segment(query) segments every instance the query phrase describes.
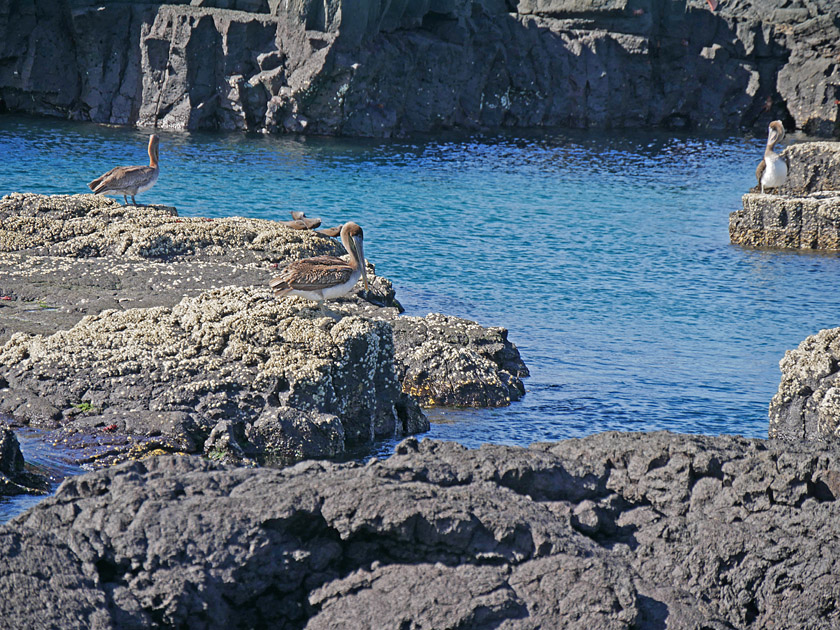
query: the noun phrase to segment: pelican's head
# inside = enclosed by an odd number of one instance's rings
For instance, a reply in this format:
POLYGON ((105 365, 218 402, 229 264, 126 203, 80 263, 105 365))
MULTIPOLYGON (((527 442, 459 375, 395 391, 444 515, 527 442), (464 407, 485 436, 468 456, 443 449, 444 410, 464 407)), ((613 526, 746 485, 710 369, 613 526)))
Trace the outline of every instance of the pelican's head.
POLYGON ((785 136, 785 130, 783 125, 781 121, 777 120, 770 123, 769 127, 768 138, 768 144, 773 145, 783 140, 785 136))
POLYGON ((363 248, 363 230, 359 225, 353 222, 348 222, 342 227, 341 234, 341 238, 344 245, 350 255, 355 259, 361 270, 365 291, 369 291, 369 285, 366 272, 366 266, 363 248))
POLYGON ((159 157, 159 137, 155 134, 151 134, 149 140, 148 151, 150 159, 150 164, 152 167, 156 167, 158 163, 159 157))

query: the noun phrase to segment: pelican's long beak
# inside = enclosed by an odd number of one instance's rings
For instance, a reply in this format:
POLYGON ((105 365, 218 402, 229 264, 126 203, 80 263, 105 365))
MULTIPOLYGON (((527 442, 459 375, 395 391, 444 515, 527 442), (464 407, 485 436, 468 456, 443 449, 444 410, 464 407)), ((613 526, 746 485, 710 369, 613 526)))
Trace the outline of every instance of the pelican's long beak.
POLYGON ((369 291, 369 284, 366 271, 366 264, 363 249, 363 241, 355 236, 352 240, 356 251, 362 274, 365 291, 369 291))

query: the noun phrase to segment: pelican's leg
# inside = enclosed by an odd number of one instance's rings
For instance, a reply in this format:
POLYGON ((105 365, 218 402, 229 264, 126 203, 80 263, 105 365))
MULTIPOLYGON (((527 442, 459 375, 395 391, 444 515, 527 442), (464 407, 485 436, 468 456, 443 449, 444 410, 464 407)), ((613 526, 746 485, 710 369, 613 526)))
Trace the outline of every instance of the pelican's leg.
POLYGON ((127 206, 128 204, 127 197, 128 196, 124 195, 124 205, 127 206))
POLYGON ((137 206, 137 204, 134 195, 131 196, 132 200, 132 204, 135 206, 137 206))
POLYGON ((764 184, 762 182, 761 187, 761 194, 765 194, 764 188, 764 184))

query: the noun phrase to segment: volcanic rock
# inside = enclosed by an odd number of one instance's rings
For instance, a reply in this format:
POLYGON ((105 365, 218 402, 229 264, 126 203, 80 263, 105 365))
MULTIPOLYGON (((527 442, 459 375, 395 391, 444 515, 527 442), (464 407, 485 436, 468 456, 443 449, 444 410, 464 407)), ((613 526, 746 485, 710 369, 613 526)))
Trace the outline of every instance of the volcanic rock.
POLYGON ((782 378, 779 387, 770 404, 769 437, 791 440, 826 440, 833 441, 840 438, 840 352, 840 328, 822 330, 804 340, 796 349, 787 351, 780 363, 782 378))
POLYGON ((49 488, 49 483, 45 476, 27 470, 24 459, 20 449, 19 443, 15 435, 10 429, 0 426, 0 496, 4 496, 28 493, 33 494, 45 494, 49 488))
POLYGON ((382 2, 378 0, 193 0, 103 3, 90 0, 44 0, 36 4, 7 2, 0 9, 0 109, 111 123, 178 129, 216 129, 344 135, 385 136, 448 128, 563 126, 570 127, 765 128, 773 118, 814 135, 836 136, 840 130, 840 67, 836 62, 840 37, 834 0, 813 0, 793 5, 787 0, 729 0, 712 12, 704 0, 518 0, 429 0, 382 2))
POLYGON ((283 470, 230 468, 195 458, 172 456, 125 464, 65 481, 58 493, 0 529, 0 544, 16 550, 10 563, 0 564, 0 608, 24 627, 44 627, 59 615, 97 621, 99 627, 312 628, 491 627, 511 629, 561 628, 833 628, 838 622, 836 578, 840 556, 831 540, 840 511, 840 451, 822 446, 727 437, 608 433, 587 438, 521 448, 489 445, 473 451, 452 443, 404 441, 391 458, 362 465, 308 461, 283 470), (43 604, 50 599, 62 602, 61 611, 43 604), (34 585, 28 592, 14 590, 22 583, 34 585))

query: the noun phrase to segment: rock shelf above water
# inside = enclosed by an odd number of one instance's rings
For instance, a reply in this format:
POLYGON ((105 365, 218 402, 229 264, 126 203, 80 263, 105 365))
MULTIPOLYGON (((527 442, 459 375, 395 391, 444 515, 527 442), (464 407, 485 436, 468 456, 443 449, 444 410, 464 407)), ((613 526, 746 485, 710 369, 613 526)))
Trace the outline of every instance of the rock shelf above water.
POLYGON ((391 282, 372 273, 373 298, 356 293, 332 304, 342 320, 323 316, 311 302, 298 298, 274 300, 266 283, 287 261, 313 255, 343 253, 336 241, 305 230, 294 230, 275 222, 234 217, 217 219, 181 218, 173 207, 129 207, 92 195, 48 197, 16 193, 0 201, 0 344, 0 410, 18 422, 96 436, 111 461, 153 450, 203 452, 215 457, 284 461, 341 454, 348 446, 427 430, 429 424, 408 392, 433 381, 437 395, 420 397, 423 404, 497 406, 518 399, 524 392, 521 379, 528 371, 503 328, 487 328, 454 317, 401 318, 391 282), (420 351, 436 329, 437 355, 420 351))
POLYGON ((835 533, 840 511, 840 453, 834 448, 729 437, 608 433, 582 439, 522 448, 489 445, 473 451, 452 443, 406 440, 391 458, 365 465, 306 462, 281 470, 226 467, 193 457, 170 456, 130 463, 66 480, 56 494, 0 529, 0 615, 25 627, 106 628, 198 627, 207 628, 497 628, 509 630, 552 628, 828 629, 837 627, 840 560, 835 533))

